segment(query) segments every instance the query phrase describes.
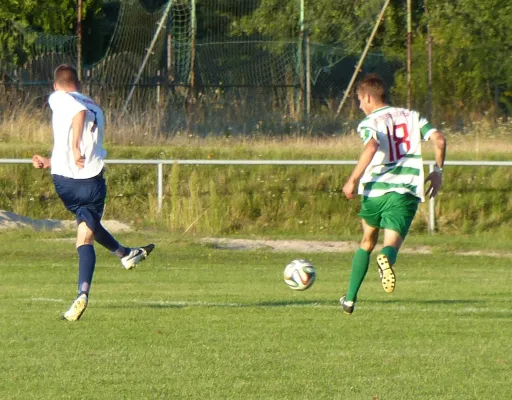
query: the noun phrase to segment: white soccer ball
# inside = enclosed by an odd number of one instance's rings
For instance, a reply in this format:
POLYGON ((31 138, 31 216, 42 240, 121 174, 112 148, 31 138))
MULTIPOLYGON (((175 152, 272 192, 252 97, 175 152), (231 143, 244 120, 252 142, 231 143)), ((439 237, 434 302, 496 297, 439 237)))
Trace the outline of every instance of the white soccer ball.
POLYGON ((301 291, 309 288, 314 282, 316 278, 316 272, 315 268, 311 262, 307 260, 302 259, 294 260, 287 265, 284 270, 284 280, 287 285, 292 289, 301 291))

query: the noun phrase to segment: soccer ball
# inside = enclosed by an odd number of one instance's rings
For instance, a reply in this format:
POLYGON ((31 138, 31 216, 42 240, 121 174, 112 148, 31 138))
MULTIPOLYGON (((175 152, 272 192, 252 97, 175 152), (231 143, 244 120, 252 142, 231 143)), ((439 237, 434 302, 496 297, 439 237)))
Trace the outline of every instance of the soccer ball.
POLYGON ((311 262, 307 260, 302 259, 294 260, 287 265, 284 270, 284 280, 287 285, 292 289, 301 291, 309 288, 314 283, 316 276, 316 272, 315 268, 311 262))

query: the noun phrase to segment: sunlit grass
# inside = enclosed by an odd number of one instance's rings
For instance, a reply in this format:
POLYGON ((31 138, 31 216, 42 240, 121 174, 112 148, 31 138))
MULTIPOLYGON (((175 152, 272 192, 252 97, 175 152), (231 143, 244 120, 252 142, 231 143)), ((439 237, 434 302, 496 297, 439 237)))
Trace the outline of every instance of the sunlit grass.
MULTIPOLYGON (((0 317, 0 359, 0 399, 65 399, 69 398, 110 399, 362 399, 505 399, 512 390, 510 375, 512 331, 509 282, 511 277, 508 258, 459 256, 441 247, 435 255, 399 254, 397 289, 393 295, 384 294, 373 265, 362 287, 354 315, 344 316, 337 303, 347 286, 351 254, 221 250, 160 232, 120 236, 128 246, 153 241, 158 245, 153 255, 133 271, 125 271, 111 254, 100 247, 89 307, 79 323, 60 322, 56 317, 69 306, 75 294, 77 269, 76 253, 70 233, 49 234, 3 233, 0 266, 2 281, 0 317), (317 269, 318 279, 308 291, 298 293, 287 288, 282 279, 282 270, 289 260, 300 257, 310 257, 317 269)), ((457 244, 445 239, 446 246, 457 248, 457 244)), ((475 249, 487 251, 475 241, 475 249)))

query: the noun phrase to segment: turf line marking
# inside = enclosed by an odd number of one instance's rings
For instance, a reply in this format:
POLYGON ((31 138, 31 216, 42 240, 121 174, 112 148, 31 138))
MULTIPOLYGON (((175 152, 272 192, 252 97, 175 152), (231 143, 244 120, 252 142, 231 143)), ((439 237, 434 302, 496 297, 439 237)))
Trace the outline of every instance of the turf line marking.
POLYGON ((59 303, 64 302, 64 299, 47 298, 41 297, 43 298, 33 298, 30 300, 37 302, 57 302, 59 303))
MULTIPOLYGON (((120 304, 127 303, 138 304, 146 306, 159 306, 163 307, 167 306, 174 307, 204 307, 251 308, 312 308, 341 309, 337 304, 306 303, 280 302, 242 303, 220 302, 194 301, 179 300, 173 301, 155 300, 157 301, 131 300, 127 301, 105 300, 92 300, 90 304, 120 304)), ((386 310, 406 312, 421 312, 436 313, 440 311, 433 311, 434 307, 413 307, 384 302, 380 305, 358 304, 358 310, 386 310)), ((512 314, 512 309, 496 308, 486 308, 464 307, 466 308, 442 309, 442 313, 459 314, 503 313, 506 314, 512 314)), ((64 303, 70 300, 62 299, 41 297, 30 299, 35 302, 60 303, 64 303)), ((435 309, 440 310, 436 304, 435 309)))

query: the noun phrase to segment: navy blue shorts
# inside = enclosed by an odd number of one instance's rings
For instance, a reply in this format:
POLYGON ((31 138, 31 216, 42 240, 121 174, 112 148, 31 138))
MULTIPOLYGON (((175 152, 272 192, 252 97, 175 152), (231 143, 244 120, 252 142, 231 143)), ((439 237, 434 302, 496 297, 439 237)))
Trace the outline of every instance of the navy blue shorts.
POLYGON ((99 175, 88 179, 74 179, 58 175, 52 175, 56 192, 68 210, 75 214, 77 223, 85 222, 89 228, 94 232, 98 223, 100 223, 103 214, 106 195, 107 191, 103 171, 99 175))

